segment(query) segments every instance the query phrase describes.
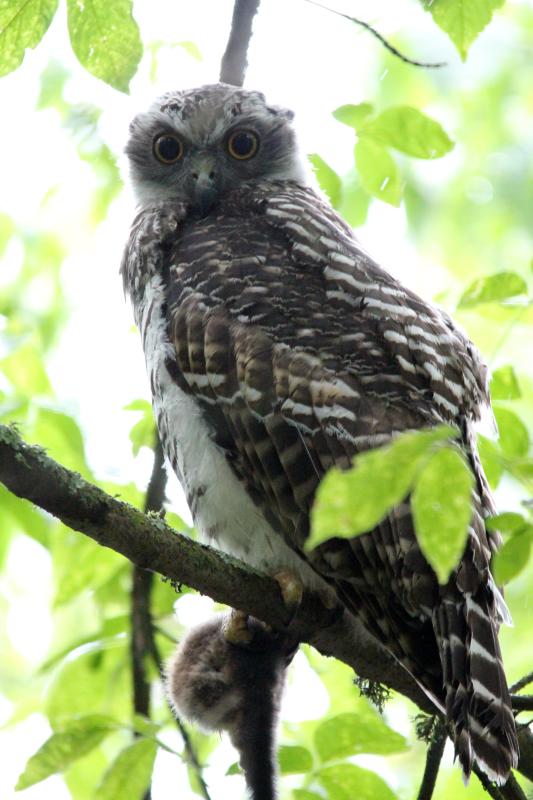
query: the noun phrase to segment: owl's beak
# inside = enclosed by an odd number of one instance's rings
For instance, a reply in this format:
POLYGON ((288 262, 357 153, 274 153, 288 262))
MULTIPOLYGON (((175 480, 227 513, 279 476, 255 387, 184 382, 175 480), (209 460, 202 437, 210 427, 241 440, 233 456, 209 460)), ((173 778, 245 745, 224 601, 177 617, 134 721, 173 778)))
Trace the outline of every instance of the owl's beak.
POLYGON ((196 167, 191 173, 192 181, 192 200, 194 209, 198 211, 203 215, 207 214, 213 205, 217 197, 218 191, 218 185, 217 174, 214 169, 214 165, 210 163, 205 162, 196 167))

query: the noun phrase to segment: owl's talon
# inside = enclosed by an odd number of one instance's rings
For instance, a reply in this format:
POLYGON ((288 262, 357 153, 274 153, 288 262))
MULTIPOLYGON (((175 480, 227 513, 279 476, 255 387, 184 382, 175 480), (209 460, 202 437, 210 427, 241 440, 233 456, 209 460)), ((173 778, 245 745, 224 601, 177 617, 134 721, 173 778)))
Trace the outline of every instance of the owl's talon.
POLYGON ((225 640, 230 643, 239 646, 247 645, 251 643, 253 639, 253 633, 248 626, 248 615, 244 612, 238 610, 232 609, 224 623, 223 630, 223 635, 225 640))
POLYGON ((303 585, 297 576, 292 572, 288 570, 281 570, 273 575, 273 577, 279 585, 284 604, 288 613, 287 627, 289 626, 299 609, 303 595, 303 585))

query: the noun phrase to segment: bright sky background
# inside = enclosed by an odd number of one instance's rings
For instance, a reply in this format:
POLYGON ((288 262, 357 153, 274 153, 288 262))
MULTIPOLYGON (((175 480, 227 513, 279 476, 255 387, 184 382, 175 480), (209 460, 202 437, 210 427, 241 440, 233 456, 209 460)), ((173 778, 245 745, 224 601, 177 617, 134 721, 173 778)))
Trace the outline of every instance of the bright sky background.
MULTIPOLYGON (((182 47, 166 47, 160 53, 155 86, 149 79, 150 57, 148 52, 127 98, 88 75, 75 60, 68 43, 64 4, 41 45, 28 53, 22 68, 0 81, 0 208, 25 227, 39 226, 63 230, 68 256, 61 271, 71 317, 50 364, 50 378, 67 412, 77 416, 85 433, 89 462, 99 477, 145 484, 151 468, 150 454, 144 450, 133 463, 128 434, 135 417, 121 409, 134 398, 149 396, 140 343, 132 325, 131 310, 124 300, 118 269, 134 208, 128 191, 114 203, 105 222, 92 234, 84 223, 95 179, 89 166, 80 161, 54 110, 34 111, 41 73, 51 58, 60 60, 73 72, 67 91, 68 100, 94 103, 104 109, 99 131, 115 153, 123 150, 130 118, 162 91, 216 81, 231 19, 233 0, 137 0, 134 11, 145 44, 158 41, 194 41, 204 57, 199 64, 182 47), (54 186, 54 198, 41 208, 43 197, 54 186)), ((302 0, 263 0, 250 52, 246 86, 263 90, 272 101, 295 108, 304 150, 319 153, 341 174, 352 164, 353 134, 330 116, 336 106, 372 99, 370 78, 381 55, 379 43, 359 28, 302 0)), ((491 67, 493 48, 506 39, 505 25, 490 27, 473 47, 466 65, 462 65, 449 42, 415 0, 371 0, 336 2, 330 5, 370 22, 395 43, 410 40, 403 49, 417 59, 450 61, 448 77, 458 87, 472 87, 491 67)), ((13 566, 21 579, 9 588, 16 600, 8 628, 14 637, 25 631, 17 647, 31 659, 48 649, 52 624, 46 610, 50 565, 35 543, 29 540, 12 553, 13 566), (35 595, 42 592, 42 608, 35 608, 35 595), (33 633, 28 641, 27 624, 33 633)), ((406 239, 405 212, 376 202, 359 235, 366 248, 397 276, 429 298, 441 289, 431 269, 431 286, 412 246, 406 239)), ((19 727, 0 734, 0 750, 8 755, 0 772, 0 797, 7 798, 27 758, 50 733, 43 718, 32 717, 19 727)), ((302 656, 298 658, 297 675, 282 717, 286 720, 318 716, 327 702, 324 689, 302 656)), ((53 778, 18 795, 25 800, 64 800, 70 796, 60 778, 53 778)), ((161 754, 153 800, 171 797, 165 782, 176 773, 175 758, 161 754)), ((443 161, 423 162, 424 180, 437 183, 453 168, 458 152, 443 161)), ((210 601, 180 601, 180 621, 191 623, 210 610, 210 601)), ((20 264, 21 254, 16 245, 10 247, 0 273, 0 290, 20 264)), ((226 752, 220 750, 207 777, 216 787, 229 761, 226 752)), ((454 138, 454 122, 442 109, 422 106, 437 118, 454 138)), ((171 492, 179 513, 186 514, 174 479, 171 492)), ((0 722, 11 714, 0 702, 0 722)), ((407 719, 397 718, 392 722, 402 729, 407 719)), ((384 775, 394 787, 394 774, 384 775)), ((43 296, 34 296, 38 306, 43 296)))

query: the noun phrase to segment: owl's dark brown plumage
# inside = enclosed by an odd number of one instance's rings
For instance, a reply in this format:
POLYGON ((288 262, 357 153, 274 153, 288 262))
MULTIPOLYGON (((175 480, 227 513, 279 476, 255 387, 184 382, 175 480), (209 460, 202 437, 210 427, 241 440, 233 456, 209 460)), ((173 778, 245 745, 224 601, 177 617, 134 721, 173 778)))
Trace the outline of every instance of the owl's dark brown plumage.
POLYGON ((142 138, 157 136, 162 126, 163 105, 133 125, 129 152, 134 154, 139 198, 148 197, 133 225, 122 268, 143 339, 158 425, 166 452, 185 489, 197 527, 213 542, 270 573, 287 566, 301 575, 303 582, 334 593, 446 709, 464 772, 469 776, 474 757, 490 778, 502 782, 517 759, 516 733, 497 637, 499 625, 508 612, 490 573, 490 557, 499 542, 485 527, 484 519, 494 508, 478 457, 473 426, 488 400, 485 369, 473 345, 447 315, 402 286, 368 257, 344 222, 312 190, 291 179, 278 179, 285 141, 287 163, 294 150, 289 114, 266 105, 260 95, 217 85, 179 94, 166 123, 185 142, 192 165, 208 157, 210 176, 222 168, 224 147, 230 129, 260 130, 265 152, 275 153, 279 163, 271 176, 266 163, 243 175, 227 173, 208 209, 175 174, 174 196, 170 196, 167 181, 161 202, 154 204, 153 171, 148 174, 149 192, 142 186, 142 138), (347 468, 355 454, 389 441, 399 433, 452 422, 475 476, 474 510, 463 560, 445 587, 439 585, 416 540, 408 497, 371 532, 351 540, 331 539, 309 554, 303 553, 312 501, 320 479, 331 466, 347 468))

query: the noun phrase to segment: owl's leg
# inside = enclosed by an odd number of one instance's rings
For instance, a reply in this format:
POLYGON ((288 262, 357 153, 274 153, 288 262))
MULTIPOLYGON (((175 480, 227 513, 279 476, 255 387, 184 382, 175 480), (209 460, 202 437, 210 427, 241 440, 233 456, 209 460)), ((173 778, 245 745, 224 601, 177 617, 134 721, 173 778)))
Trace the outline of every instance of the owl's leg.
MULTIPOLYGON (((272 576, 279 586, 287 613, 285 625, 288 629, 300 606, 303 594, 303 587, 301 582, 295 574, 288 570, 281 570, 272 576)), ((223 626, 223 634, 226 641, 235 645, 248 646, 255 636, 248 626, 248 615, 242 611, 232 609, 223 626)), ((263 626, 268 631, 271 626, 263 626)))
POLYGON ((272 576, 279 586, 284 603, 287 612, 288 618, 286 622, 286 627, 289 627, 299 609, 303 595, 303 586, 299 578, 294 573, 289 570, 281 570, 272 576))

